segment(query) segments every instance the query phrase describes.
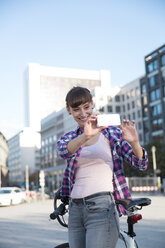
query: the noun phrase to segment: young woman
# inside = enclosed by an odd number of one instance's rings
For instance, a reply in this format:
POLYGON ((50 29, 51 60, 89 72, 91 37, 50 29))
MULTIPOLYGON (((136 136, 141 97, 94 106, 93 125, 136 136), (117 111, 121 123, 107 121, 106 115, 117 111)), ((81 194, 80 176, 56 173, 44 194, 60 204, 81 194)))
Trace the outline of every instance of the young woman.
MULTIPOLYGON (((134 168, 140 170, 146 170, 148 161, 146 151, 139 145, 138 136, 135 125, 135 120, 132 125, 129 121, 123 121, 123 125, 118 128, 113 126, 101 127, 97 127, 97 116, 92 113, 94 104, 89 90, 82 87, 73 87, 68 93, 66 97, 66 103, 67 111, 71 114, 78 125, 77 129, 68 133, 61 137, 57 143, 57 147, 59 154, 62 158, 67 160, 67 167, 65 170, 62 185, 62 196, 69 197, 69 242, 70 248, 114 248, 117 242, 119 233, 119 222, 118 213, 113 199, 126 198, 131 198, 124 175, 123 166, 123 159, 127 161, 134 168)), ((124 209, 118 210, 124 212, 124 209)))

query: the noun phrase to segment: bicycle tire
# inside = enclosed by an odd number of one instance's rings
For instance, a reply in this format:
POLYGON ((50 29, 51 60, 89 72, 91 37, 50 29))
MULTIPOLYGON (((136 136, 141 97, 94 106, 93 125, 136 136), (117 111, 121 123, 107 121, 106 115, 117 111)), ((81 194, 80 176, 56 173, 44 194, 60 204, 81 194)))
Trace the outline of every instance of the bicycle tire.
POLYGON ((64 243, 62 244, 61 244, 57 246, 54 247, 56 248, 69 248, 69 243, 64 243))

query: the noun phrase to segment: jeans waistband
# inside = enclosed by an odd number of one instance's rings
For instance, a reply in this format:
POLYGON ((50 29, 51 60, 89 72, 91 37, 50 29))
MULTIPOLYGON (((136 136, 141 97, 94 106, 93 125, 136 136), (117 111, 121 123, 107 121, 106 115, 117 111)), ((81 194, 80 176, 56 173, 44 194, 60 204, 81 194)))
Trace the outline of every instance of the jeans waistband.
POLYGON ((76 204, 82 204, 87 200, 97 197, 106 195, 110 195, 112 200, 112 195, 114 195, 110 192, 98 192, 100 193, 96 193, 83 198, 70 198, 70 201, 76 204))

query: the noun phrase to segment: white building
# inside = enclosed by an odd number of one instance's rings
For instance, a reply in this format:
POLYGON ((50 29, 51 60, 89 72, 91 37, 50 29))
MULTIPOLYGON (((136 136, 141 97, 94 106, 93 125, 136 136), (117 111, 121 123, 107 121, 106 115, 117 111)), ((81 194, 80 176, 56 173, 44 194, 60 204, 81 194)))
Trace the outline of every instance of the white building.
POLYGON ((120 88, 118 87, 112 88, 108 90, 105 89, 100 87, 96 87, 96 88, 92 90, 92 92, 95 104, 95 107, 99 112, 108 114, 109 113, 119 113, 121 118, 121 122, 123 119, 130 120, 135 120, 136 122, 136 126, 139 137, 140 142, 143 146, 144 142, 143 128, 142 115, 141 101, 140 86, 140 81, 141 77, 140 77, 136 79, 127 84, 120 88))
POLYGON ((25 180, 25 169, 28 164, 29 171, 29 175, 31 175, 35 172, 39 170, 40 170, 40 133, 34 131, 30 128, 24 128, 17 134, 8 140, 9 150, 8 162, 9 176, 9 184, 12 185, 16 185, 21 186, 24 184, 25 180))
POLYGON ((101 86, 105 88, 110 87, 110 72, 106 70, 95 71, 74 69, 59 68, 55 67, 42 66, 38 64, 30 63, 27 68, 25 72, 25 126, 31 127, 35 130, 40 130, 40 121, 45 117, 52 113, 52 112, 61 110, 65 105, 65 98, 68 91, 74 86, 82 85, 81 86, 89 88, 90 90, 97 86, 101 86))

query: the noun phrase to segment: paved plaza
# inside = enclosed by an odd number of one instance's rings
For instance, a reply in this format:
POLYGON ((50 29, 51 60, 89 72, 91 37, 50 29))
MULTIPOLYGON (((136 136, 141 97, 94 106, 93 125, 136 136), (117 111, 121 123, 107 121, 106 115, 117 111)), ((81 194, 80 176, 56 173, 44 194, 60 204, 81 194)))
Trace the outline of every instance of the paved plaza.
MULTIPOLYGON (((55 221, 49 221, 49 215, 53 210, 53 200, 46 200, 45 202, 39 201, 40 202, 27 203, 15 206, 7 207, 0 207, 0 248, 53 248, 59 244, 67 241, 67 229, 62 227, 55 221)), ((135 230, 137 234, 137 239, 140 248, 165 248, 165 195, 149 195, 153 203, 149 206, 145 207, 140 211, 143 216, 143 218, 140 222, 135 225, 135 230)), ((123 229, 126 225, 125 224, 125 218, 121 218, 121 225, 123 229)), ((137 194, 133 197, 145 197, 147 195, 137 194)))

